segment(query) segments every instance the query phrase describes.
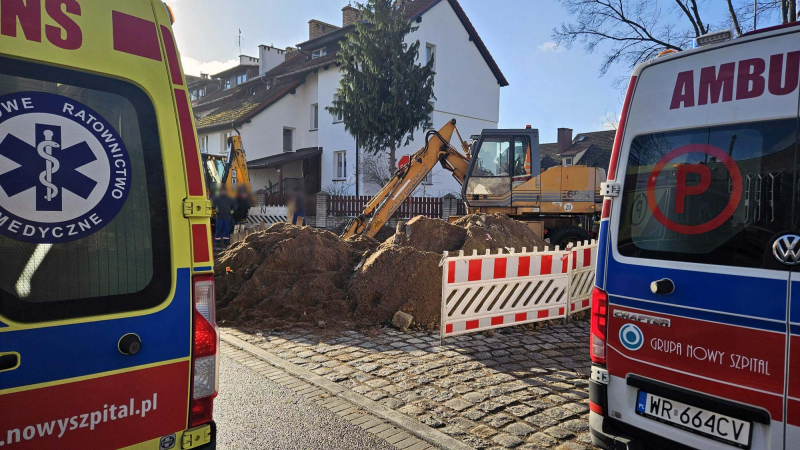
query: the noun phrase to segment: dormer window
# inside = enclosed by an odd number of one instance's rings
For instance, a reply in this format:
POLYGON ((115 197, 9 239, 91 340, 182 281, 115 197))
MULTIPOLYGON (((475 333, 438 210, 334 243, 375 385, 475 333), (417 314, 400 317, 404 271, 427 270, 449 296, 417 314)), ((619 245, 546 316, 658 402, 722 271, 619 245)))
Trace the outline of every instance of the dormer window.
POLYGON ((326 55, 327 53, 326 48, 323 48, 319 49, 312 51, 312 59, 316 59, 326 55))

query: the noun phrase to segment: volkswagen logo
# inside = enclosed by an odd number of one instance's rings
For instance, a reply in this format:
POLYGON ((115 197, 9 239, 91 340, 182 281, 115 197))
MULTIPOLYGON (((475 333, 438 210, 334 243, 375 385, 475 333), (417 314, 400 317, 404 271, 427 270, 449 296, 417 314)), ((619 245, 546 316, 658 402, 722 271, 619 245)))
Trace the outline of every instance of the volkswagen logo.
POLYGON ((620 340, 622 344, 626 349, 634 351, 638 350, 642 347, 644 340, 643 334, 639 327, 633 324, 629 323, 622 326, 619 333, 620 340))
POLYGON ((800 236, 792 234, 788 234, 780 237, 773 243, 773 254, 778 261, 787 265, 795 265, 800 264, 800 236))

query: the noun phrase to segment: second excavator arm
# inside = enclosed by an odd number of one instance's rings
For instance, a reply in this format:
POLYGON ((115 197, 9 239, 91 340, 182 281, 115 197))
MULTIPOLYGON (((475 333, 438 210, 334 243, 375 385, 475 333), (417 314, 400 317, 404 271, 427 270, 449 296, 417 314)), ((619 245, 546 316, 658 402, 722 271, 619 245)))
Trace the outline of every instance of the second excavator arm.
POLYGON ((365 235, 373 238, 402 204, 413 192, 438 162, 452 173, 454 178, 462 185, 466 177, 469 165, 469 146, 463 140, 456 126, 456 120, 452 119, 438 131, 431 130, 426 133, 425 146, 411 156, 409 163, 400 168, 389 182, 373 197, 359 216, 352 219, 343 233, 342 238, 358 235, 365 235), (457 135, 462 147, 463 153, 449 144, 454 131, 457 135))

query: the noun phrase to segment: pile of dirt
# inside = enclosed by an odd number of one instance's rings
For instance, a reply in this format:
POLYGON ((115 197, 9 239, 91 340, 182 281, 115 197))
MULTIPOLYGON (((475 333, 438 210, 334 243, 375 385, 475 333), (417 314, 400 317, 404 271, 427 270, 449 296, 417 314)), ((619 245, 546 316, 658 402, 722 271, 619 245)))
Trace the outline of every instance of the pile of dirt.
POLYGON ((408 221, 402 228, 384 243, 397 246, 408 246, 418 250, 440 254, 446 251, 450 252, 461 249, 467 236, 467 231, 463 228, 439 219, 434 219, 423 216, 418 216, 408 221))
POLYGON ((464 228, 466 233, 466 237, 460 249, 467 255, 471 255, 475 249, 480 254, 484 254, 487 249, 494 251, 500 248, 521 252, 524 246, 529 252, 535 248, 543 250, 548 244, 534 233, 525 223, 512 219, 505 215, 499 214, 473 214, 462 217, 455 221, 453 225, 464 228))
POLYGON ((276 327, 288 322, 308 322, 315 323, 350 319, 352 312, 347 300, 347 285, 354 268, 361 260, 364 253, 377 247, 378 242, 370 238, 361 237, 348 241, 342 240, 333 233, 308 227, 299 227, 287 224, 276 224, 264 231, 252 234, 219 255, 215 265, 216 293, 219 320, 240 323, 257 322, 269 327, 276 327))
POLYGON ((359 324, 363 326, 371 326, 389 321, 398 310, 411 314, 417 327, 429 329, 437 329, 439 323, 441 291, 441 270, 438 265, 442 255, 433 252, 420 251, 410 247, 402 247, 383 244, 379 250, 368 257, 363 265, 355 272, 349 287, 349 293, 356 306, 355 315, 359 324))
POLYGON ((326 327, 371 327, 390 322, 395 312, 402 311, 414 316, 414 327, 434 330, 439 324, 442 278, 439 263, 443 251, 456 252, 463 249, 467 254, 499 249, 543 248, 546 244, 524 224, 499 214, 464 216, 452 224, 442 220, 418 217, 409 221, 381 244, 378 240, 361 236, 345 240, 330 232, 284 224, 275 224, 263 231, 253 234, 219 254, 215 263, 216 293, 219 321, 246 325, 256 325, 274 328, 303 322, 326 327))

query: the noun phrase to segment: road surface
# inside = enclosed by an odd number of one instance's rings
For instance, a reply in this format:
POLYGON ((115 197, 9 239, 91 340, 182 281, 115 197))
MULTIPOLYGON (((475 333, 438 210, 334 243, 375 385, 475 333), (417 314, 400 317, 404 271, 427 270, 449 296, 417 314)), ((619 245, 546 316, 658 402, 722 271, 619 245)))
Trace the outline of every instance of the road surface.
POLYGON ((394 449, 393 446, 358 426, 351 424, 332 412, 251 370, 223 354, 221 361, 219 394, 214 403, 214 415, 217 425, 217 448, 223 450, 256 449, 270 449, 327 450, 331 449, 372 450, 394 449))

